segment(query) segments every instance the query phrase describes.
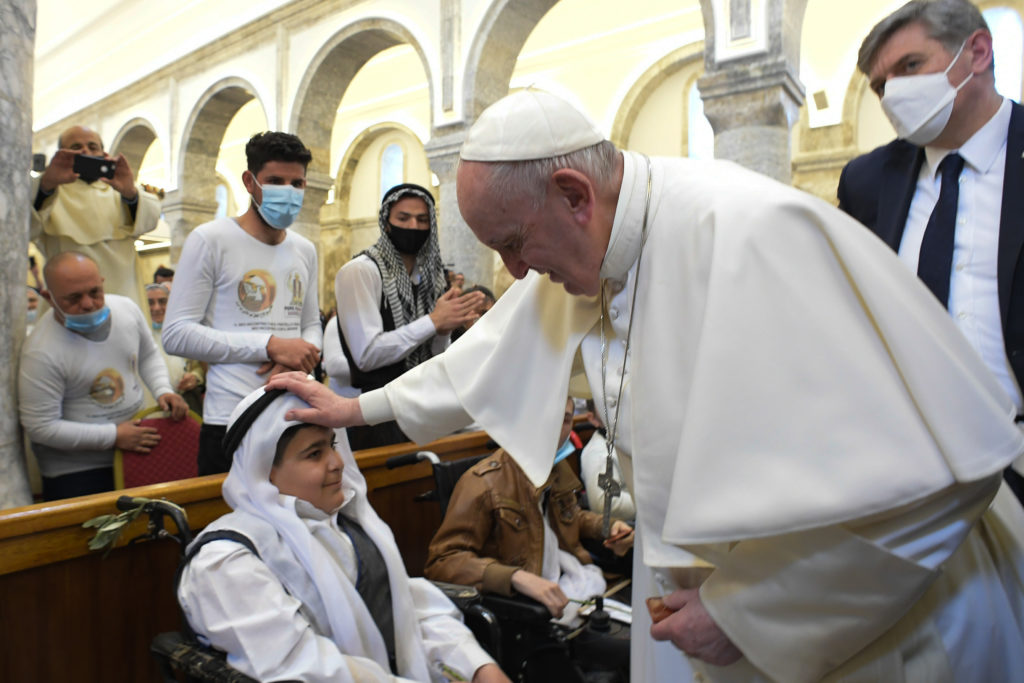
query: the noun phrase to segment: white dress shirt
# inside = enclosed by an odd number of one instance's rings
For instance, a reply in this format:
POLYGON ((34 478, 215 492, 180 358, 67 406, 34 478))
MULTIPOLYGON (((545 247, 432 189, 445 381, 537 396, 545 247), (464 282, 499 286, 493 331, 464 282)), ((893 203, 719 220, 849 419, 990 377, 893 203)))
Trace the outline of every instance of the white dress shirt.
MULTIPOLYGON (((1005 98, 997 113, 957 151, 966 161, 961 174, 948 309, 957 325, 1014 401, 1019 412, 1022 408, 1022 396, 1006 356, 998 296, 997 264, 1007 136, 1012 104, 1005 98)), ((929 146, 925 148, 925 155, 899 249, 899 257, 913 272, 917 271, 920 248, 929 218, 938 200, 941 184, 938 169, 942 159, 952 151, 929 146)))

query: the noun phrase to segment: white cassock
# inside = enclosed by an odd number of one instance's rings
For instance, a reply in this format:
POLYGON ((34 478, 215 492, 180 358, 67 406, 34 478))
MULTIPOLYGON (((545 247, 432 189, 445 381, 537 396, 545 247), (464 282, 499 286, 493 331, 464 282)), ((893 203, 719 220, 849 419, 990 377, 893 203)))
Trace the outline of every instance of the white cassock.
MULTIPOLYGON (((65 251, 79 251, 96 261, 104 281, 105 292, 129 297, 145 311, 148 304, 143 288, 149 277, 141 271, 141 264, 134 246, 135 238, 156 228, 160 215, 160 200, 137 184, 138 198, 134 222, 127 203, 123 202, 120 194, 110 186, 98 180, 90 184, 77 180, 58 187, 54 195, 44 201, 40 209, 31 211, 30 236, 47 259, 65 251)), ((34 201, 39 185, 39 178, 32 178, 31 195, 34 201)))
POLYGON ((644 158, 627 152, 616 215, 601 274, 610 288, 608 373, 602 393, 599 303, 595 298, 575 297, 536 273, 515 284, 483 319, 442 355, 359 399, 365 418, 373 423, 396 416, 404 432, 421 443, 475 421, 512 454, 535 483, 546 479, 571 374, 582 367, 607 424, 614 412, 632 292, 639 276, 632 344, 620 413, 620 462, 637 504, 640 551, 634 594, 639 598, 697 584, 709 613, 746 656, 731 667, 710 667, 646 636, 645 609, 634 609, 633 681, 682 681, 689 666, 711 680, 1005 680, 1022 675, 1024 587, 1021 565, 1024 512, 1002 490, 990 508, 1002 469, 1024 450, 1024 436, 1013 423, 1013 405, 933 297, 878 239, 843 213, 810 196, 726 162, 652 159, 653 190, 647 240, 637 275, 647 181, 644 158))

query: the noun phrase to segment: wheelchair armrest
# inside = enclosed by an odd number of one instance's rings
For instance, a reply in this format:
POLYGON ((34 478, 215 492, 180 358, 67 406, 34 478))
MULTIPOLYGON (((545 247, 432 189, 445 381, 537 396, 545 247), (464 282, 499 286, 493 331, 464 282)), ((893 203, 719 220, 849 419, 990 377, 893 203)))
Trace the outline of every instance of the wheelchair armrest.
POLYGON ((497 594, 487 593, 482 596, 484 606, 494 612, 500 620, 529 621, 546 622, 551 619, 551 614, 544 605, 524 595, 509 597, 497 594))
POLYGON ((481 595, 477 589, 471 586, 450 583, 438 581, 432 581, 430 582, 443 592, 456 606, 460 611, 465 612, 470 606, 481 602, 481 595))
POLYGON ((173 671, 179 671, 185 674, 190 680, 213 681, 220 683, 256 683, 253 679, 229 666, 223 653, 188 640, 179 632, 160 633, 152 640, 150 650, 160 665, 161 672, 166 680, 175 680, 173 671))

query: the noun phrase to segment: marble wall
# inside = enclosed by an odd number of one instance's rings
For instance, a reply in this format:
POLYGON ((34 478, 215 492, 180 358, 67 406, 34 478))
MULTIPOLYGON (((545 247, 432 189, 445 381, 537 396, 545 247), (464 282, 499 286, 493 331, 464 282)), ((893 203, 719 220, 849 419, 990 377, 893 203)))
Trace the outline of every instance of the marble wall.
POLYGON ((32 77, 36 11, 36 0, 0 0, 0 120, 5 123, 0 128, 0 312, 0 408, 0 509, 31 503, 25 469, 22 437, 17 415, 17 384, 18 360, 25 330, 26 298, 25 286, 27 266, 29 205, 29 169, 31 165, 32 77))

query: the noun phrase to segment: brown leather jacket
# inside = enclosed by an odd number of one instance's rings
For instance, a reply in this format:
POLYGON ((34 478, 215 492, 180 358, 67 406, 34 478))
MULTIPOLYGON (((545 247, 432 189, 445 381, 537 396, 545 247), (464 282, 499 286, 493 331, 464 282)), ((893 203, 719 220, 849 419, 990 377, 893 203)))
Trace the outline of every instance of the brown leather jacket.
POLYGON ((424 575, 430 579, 473 586, 482 591, 512 595, 511 575, 520 568, 541 576, 542 568, 544 527, 538 503, 547 485, 551 487, 547 506, 548 516, 561 549, 573 554, 584 564, 592 563, 590 556, 580 543, 580 538, 601 538, 601 514, 580 509, 576 494, 582 486, 566 461, 559 463, 543 487, 535 488, 522 470, 504 450, 498 450, 491 456, 484 458, 461 477, 453 492, 445 518, 430 545, 424 575))

